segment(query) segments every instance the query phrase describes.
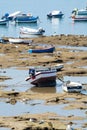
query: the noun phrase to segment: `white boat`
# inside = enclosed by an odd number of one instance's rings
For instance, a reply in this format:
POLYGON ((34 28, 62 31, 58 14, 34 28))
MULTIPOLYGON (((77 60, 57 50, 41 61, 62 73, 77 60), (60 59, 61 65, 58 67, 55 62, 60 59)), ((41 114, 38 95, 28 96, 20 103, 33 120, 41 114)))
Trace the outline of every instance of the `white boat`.
POLYGON ((18 43, 23 44, 21 43, 31 44, 32 43, 32 39, 28 39, 18 38, 10 38, 7 40, 11 43, 17 44, 18 43))
POLYGON ((44 29, 40 27, 41 28, 35 29, 26 27, 22 27, 21 29, 20 27, 20 33, 23 34, 36 35, 44 35, 42 34, 46 31, 44 29))
POLYGON ((82 88, 82 84, 75 82, 68 81, 64 83, 63 82, 62 88, 64 91, 69 92, 81 92, 82 88))
POLYGON ((29 71, 29 77, 26 78, 26 81, 28 81, 33 85, 41 87, 46 87, 55 86, 56 84, 56 69, 51 69, 51 68, 46 70, 36 71, 35 68, 30 68, 29 71))
POLYGON ((47 16, 50 18, 54 17, 61 18, 64 14, 63 15, 62 11, 57 10, 53 10, 53 11, 48 13, 47 16))
POLYGON ((8 20, 4 19, 1 19, 0 21, 0 25, 7 25, 8 24, 8 20))
POLYGON ((6 18, 4 19, 13 20, 17 15, 21 14, 21 11, 17 11, 11 14, 7 13, 2 17, 2 19, 6 18))
POLYGON ((55 69, 57 72, 61 70, 64 66, 63 64, 58 64, 50 67, 46 66, 33 66, 34 69, 35 67, 36 72, 42 71, 46 71, 50 69, 55 69))

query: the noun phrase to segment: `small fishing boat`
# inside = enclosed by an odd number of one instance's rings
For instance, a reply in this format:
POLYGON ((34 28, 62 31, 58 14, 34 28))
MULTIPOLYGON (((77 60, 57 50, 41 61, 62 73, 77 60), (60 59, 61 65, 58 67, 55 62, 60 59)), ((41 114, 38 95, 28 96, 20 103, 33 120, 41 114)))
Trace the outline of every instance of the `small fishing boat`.
POLYGON ((23 27, 21 28, 20 29, 20 33, 22 34, 35 35, 43 35, 45 32, 46 31, 42 28, 41 27, 37 29, 35 29, 27 27, 23 27))
POLYGON ((50 18, 54 17, 61 18, 63 18, 61 17, 65 14, 61 13, 63 12, 58 10, 53 10, 53 11, 48 13, 47 16, 50 18))
POLYGON ((32 39, 28 39, 18 38, 10 38, 7 40, 11 43, 18 44, 31 44, 32 43, 32 39))
POLYGON ((34 69, 36 68, 30 68, 29 71, 29 77, 25 78, 27 79, 25 80, 30 82, 30 84, 40 87, 46 87, 55 86, 56 84, 56 70, 55 69, 51 69, 51 68, 47 70, 39 71, 38 72, 34 69))
POLYGON ((82 84, 75 82, 68 81, 64 83, 63 83, 62 87, 64 91, 69 92, 81 92, 82 88, 82 84))
POLYGON ((55 49, 55 47, 53 46, 43 46, 45 47, 41 47, 33 49, 29 49, 28 52, 31 53, 53 53, 55 49))
POLYGON ((63 64, 56 64, 58 65, 54 65, 50 67, 51 66, 33 66, 33 69, 34 67, 36 72, 42 71, 46 71, 50 69, 51 67, 51 69, 55 69, 57 72, 61 70, 64 66, 63 64))
POLYGON ((8 20, 4 19, 1 19, 0 21, 0 25, 7 25, 8 24, 8 20))
POLYGON ((14 16, 14 21, 17 23, 37 23, 37 21, 39 17, 37 16, 31 16, 33 15, 29 13, 27 14, 21 13, 23 14, 20 14, 15 17, 14 16))

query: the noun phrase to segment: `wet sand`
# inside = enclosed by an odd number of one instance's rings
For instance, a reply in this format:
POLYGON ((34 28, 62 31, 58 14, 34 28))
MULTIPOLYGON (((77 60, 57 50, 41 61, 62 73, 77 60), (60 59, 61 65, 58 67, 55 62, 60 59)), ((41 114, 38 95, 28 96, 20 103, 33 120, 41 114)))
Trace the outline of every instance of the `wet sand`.
MULTIPOLYGON (((55 36, 45 37, 45 36, 37 38, 33 38, 33 41, 31 47, 30 45, 18 44, 8 44, 10 43, 4 44, 0 43, 0 61, 1 73, 6 73, 2 71, 4 68, 13 67, 18 67, 23 70, 30 66, 52 66, 58 64, 56 63, 60 63, 64 64, 64 68, 57 74, 58 77, 62 77, 67 75, 70 76, 76 75, 79 76, 87 76, 87 67, 84 68, 83 66, 87 66, 87 50, 85 51, 81 50, 79 51, 76 49, 65 47, 67 48, 60 48, 57 46, 70 46, 83 47, 87 47, 87 37, 85 36, 76 36, 72 35, 64 36, 66 35, 61 35, 59 36, 55 36), (42 45, 43 44, 52 44, 54 45, 56 49, 54 53, 52 54, 29 54, 27 51, 28 49, 38 47, 38 44, 42 45)), ((85 119, 81 115, 77 117, 76 115, 76 117, 72 115, 68 117, 58 115, 55 113, 51 113, 47 112, 49 113, 35 114, 31 114, 29 113, 17 116, 8 117, 4 116, 5 117, 0 116, 0 127, 7 127, 15 130, 42 129, 48 129, 53 130, 51 129, 61 130, 66 129, 66 125, 67 125, 69 121, 73 122, 73 120, 79 120, 83 121, 85 119), (36 118, 32 121, 30 119, 32 118, 36 118)), ((9 103, 14 104, 18 101, 23 101, 25 102, 30 99, 40 99, 45 100, 45 104, 47 105, 54 104, 52 105, 59 104, 64 104, 69 103, 68 107, 63 108, 69 110, 74 109, 87 110, 87 96, 79 93, 78 94, 72 93, 74 94, 63 93, 59 94, 55 93, 46 93, 44 94, 39 92, 35 93, 30 91, 23 92, 7 91, 0 90, 0 97, 3 98, 9 99, 9 103), (71 102, 65 98, 75 98, 75 101, 71 102)), ((3 76, 0 76, 0 81, 8 80, 8 79, 12 77, 3 76)), ((83 127, 87 128, 87 123, 83 123, 83 127)), ((87 84, 86 87, 87 89, 87 84)), ((77 129, 80 130, 82 129, 77 129)))

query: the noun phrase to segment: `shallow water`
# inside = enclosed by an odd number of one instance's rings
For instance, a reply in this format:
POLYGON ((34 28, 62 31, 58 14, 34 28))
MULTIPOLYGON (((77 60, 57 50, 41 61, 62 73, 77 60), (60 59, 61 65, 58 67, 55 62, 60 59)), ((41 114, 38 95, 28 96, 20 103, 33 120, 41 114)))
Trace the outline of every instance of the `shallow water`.
POLYGON ((0 126, 0 130, 10 130, 12 129, 1 127, 0 126))
POLYGON ((64 107, 68 105, 67 104, 63 104, 59 105, 61 104, 53 105, 44 105, 44 101, 42 100, 30 100, 26 102, 18 102, 14 105, 0 101, 0 116, 5 116, 3 115, 8 116, 14 116, 19 115, 25 113, 30 113, 35 114, 42 113, 53 112, 59 115, 60 116, 77 116, 84 117, 84 118, 83 122, 82 120, 77 120, 79 121, 74 120, 75 126, 74 125, 75 129, 77 126, 80 127, 81 127, 82 124, 86 122, 87 122, 85 111, 83 110, 76 109, 72 110, 64 110, 64 107))
MULTIPOLYGON (((19 115, 25 113, 33 113, 31 114, 39 113, 52 112, 56 113, 61 116, 73 116, 71 115, 77 116, 81 116, 85 118, 86 118, 85 110, 76 109, 72 110, 64 110, 64 107, 68 105, 69 104, 64 104, 50 105, 46 105, 44 104, 44 100, 31 100, 25 101, 25 99, 22 100, 24 101, 18 102, 13 105, 9 103, 5 103, 8 102, 8 99, 2 98, 0 98, 0 116, 12 116, 19 115)), ((9 91, 13 89, 16 91, 30 91, 42 93, 48 93, 46 92, 55 93, 63 93, 62 86, 62 82, 59 80, 57 80, 57 84, 56 87, 42 87, 44 88, 35 87, 29 84, 29 82, 26 82, 25 79, 28 75, 28 70, 18 70, 18 68, 16 68, 12 67, 12 68, 3 69, 3 71, 6 71, 6 73, 2 73, 0 74, 4 76, 8 76, 13 79, 7 80, 3 81, 5 82, 0 82, 0 86, 2 86, 1 90, 2 89, 9 91), (7 87, 3 87, 4 84, 7 87)), ((85 76, 77 78, 79 77, 77 76, 64 76, 64 81, 70 80, 74 81, 87 84, 87 81, 85 76)), ((74 126, 77 127, 77 126, 81 127, 82 126, 78 124, 80 123, 81 125, 81 121, 74 121, 76 124, 76 122, 78 123, 74 126)), ((73 101, 76 99, 70 98, 65 100, 69 100, 73 101)), ((83 93, 87 94, 87 93, 85 90, 83 93)), ((84 123, 85 121, 86 123, 87 119, 84 119, 84 123)))
MULTIPOLYGON (((62 87, 62 82, 58 79, 55 81, 57 82, 56 87, 47 87, 39 88, 38 86, 38 88, 32 85, 27 81, 27 83, 25 80, 28 75, 28 70, 17 70, 19 69, 15 67, 11 67, 11 68, 4 69, 0 69, 1 75, 2 76, 7 76, 11 78, 12 79, 5 80, 4 82, 0 82, 0 87, 1 85, 0 89, 3 89, 9 91, 14 89, 16 91, 20 91, 18 92, 23 91, 28 91, 30 88, 33 92, 37 92, 44 93, 42 92, 47 93, 47 92, 50 93, 48 92, 55 93, 62 93, 63 91, 61 85, 62 87), (3 72, 5 72, 4 74, 3 72), (4 86, 6 87, 3 87, 4 86), (50 90, 52 91, 49 91, 50 90)), ((63 79, 63 81, 69 81, 67 80, 71 81, 78 82, 82 84, 87 84, 87 76, 64 76, 63 79)), ((87 91, 83 91, 84 94, 87 94, 87 91)), ((83 88, 84 90, 84 85, 83 88)))
POLYGON ((87 47, 79 46, 71 46, 65 45, 67 46, 61 45, 63 46, 58 45, 57 47, 59 48, 63 48, 70 49, 75 52, 78 51, 87 51, 87 47))
POLYGON ((64 76, 64 81, 69 81, 67 80, 71 81, 78 82, 82 84, 87 84, 87 76, 64 76))

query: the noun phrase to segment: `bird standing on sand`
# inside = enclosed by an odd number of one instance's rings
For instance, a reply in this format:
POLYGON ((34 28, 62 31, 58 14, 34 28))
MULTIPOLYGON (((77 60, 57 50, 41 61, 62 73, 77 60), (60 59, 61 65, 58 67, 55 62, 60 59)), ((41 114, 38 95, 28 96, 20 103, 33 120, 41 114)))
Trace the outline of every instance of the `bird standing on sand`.
POLYGON ((66 130, 75 130, 72 128, 72 124, 74 123, 70 122, 69 122, 66 128, 66 130))

